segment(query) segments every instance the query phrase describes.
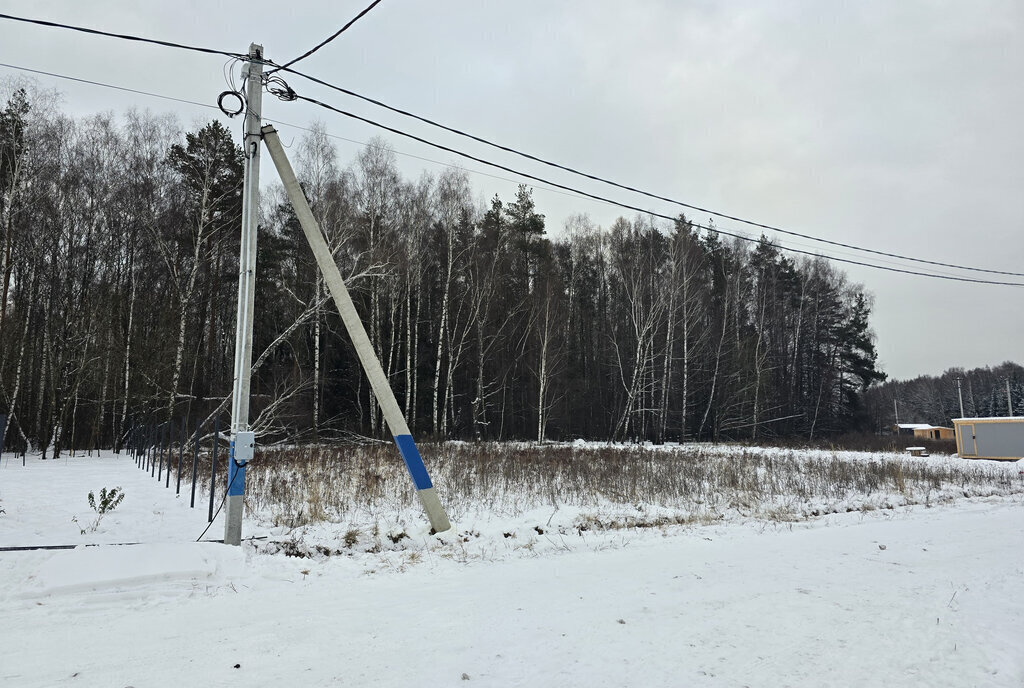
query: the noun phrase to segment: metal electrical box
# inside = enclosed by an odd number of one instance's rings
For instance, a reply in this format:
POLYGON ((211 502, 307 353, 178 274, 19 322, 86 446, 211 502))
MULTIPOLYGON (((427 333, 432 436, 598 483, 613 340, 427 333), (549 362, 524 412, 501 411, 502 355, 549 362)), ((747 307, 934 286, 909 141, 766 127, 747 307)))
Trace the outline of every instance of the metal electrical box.
POLYGON ((254 454, 255 440, 253 432, 237 432, 233 445, 233 460, 239 464, 244 464, 253 459, 254 454))

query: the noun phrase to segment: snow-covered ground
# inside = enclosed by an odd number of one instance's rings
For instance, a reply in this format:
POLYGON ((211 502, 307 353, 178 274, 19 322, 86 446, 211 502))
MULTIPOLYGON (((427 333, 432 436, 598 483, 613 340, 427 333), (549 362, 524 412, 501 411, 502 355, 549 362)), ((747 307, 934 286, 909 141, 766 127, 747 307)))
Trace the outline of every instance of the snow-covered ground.
MULTIPOLYGON (((886 495, 866 508, 814 516, 803 506, 773 521, 730 512, 688 519, 664 507, 629 504, 630 523, 621 504, 537 506, 488 518, 485 508, 463 509, 453 532, 431 536, 419 514, 403 511, 354 522, 319 522, 289 531, 266 517, 246 521, 245 535, 266 536, 237 548, 194 542, 206 526, 206 494, 189 510, 186 488, 179 499, 123 456, 22 462, 4 455, 0 475, 0 547, 139 542, 68 550, 0 551, 0 686, 446 686, 1024 686, 1024 502, 1019 464, 971 464, 992 477, 992 490, 976 485, 969 494, 992 494, 909 506, 886 495), (123 487, 125 500, 97 524, 86 495, 104 488, 123 487)), ((849 461, 902 461, 904 457, 851 454, 849 461)), ((222 537, 220 518, 205 537, 222 537)))

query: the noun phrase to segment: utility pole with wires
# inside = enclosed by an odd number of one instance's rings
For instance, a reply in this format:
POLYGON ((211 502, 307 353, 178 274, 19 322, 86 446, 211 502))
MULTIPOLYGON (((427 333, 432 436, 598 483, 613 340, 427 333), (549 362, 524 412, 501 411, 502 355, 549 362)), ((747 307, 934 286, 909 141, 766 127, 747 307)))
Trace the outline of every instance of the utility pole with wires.
MULTIPOLYGON (((244 163, 242 225, 239 278, 239 286, 231 420, 231 442, 227 483, 225 532, 224 543, 240 546, 245 487, 246 465, 254 456, 255 436, 249 425, 249 406, 256 265, 260 147, 264 138, 315 257, 333 296, 360 361, 381 407, 434 532, 441 532, 452 528, 396 400, 342 279, 336 263, 325 242, 273 127, 261 127, 262 95, 264 83, 262 46, 252 44, 243 73, 245 94, 244 163)), ((282 90, 269 86, 270 92, 284 99, 294 93, 284 84, 282 90)), ((268 71, 269 83, 281 82, 268 71)))
POLYGON ((957 375, 955 379, 956 381, 959 401, 960 413, 961 419, 966 417, 964 410, 963 402, 961 385, 962 377, 957 375))
POLYGON ((259 196, 259 174, 261 135, 263 48, 256 44, 250 44, 249 57, 243 68, 245 104, 244 137, 243 141, 244 165, 238 299, 231 420, 231 434, 228 467, 224 543, 231 545, 240 545, 245 487, 246 465, 254 456, 255 437, 249 426, 249 405, 251 374, 259 196))

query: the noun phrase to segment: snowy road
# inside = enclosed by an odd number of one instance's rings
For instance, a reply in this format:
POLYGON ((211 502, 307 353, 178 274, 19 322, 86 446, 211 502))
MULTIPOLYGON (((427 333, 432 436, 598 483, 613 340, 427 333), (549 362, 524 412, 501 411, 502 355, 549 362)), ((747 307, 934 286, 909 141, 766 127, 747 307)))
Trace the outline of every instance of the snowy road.
MULTIPOLYGON (((211 544, 92 548, 58 552, 0 553, 0 685, 10 686, 652 686, 1022 686, 1024 680, 1024 506, 1018 498, 963 501, 954 506, 839 515, 792 527, 730 525, 632 533, 626 547, 546 553, 535 558, 459 563, 427 553, 402 569, 386 565, 367 575, 370 553, 315 561, 257 554, 211 544)), ((164 492, 133 483, 136 468, 102 465, 114 473, 93 479, 96 488, 119 474, 135 509, 173 514, 168 523, 193 523, 195 515, 164 492), (148 488, 154 504, 140 506, 148 488)), ((8 513, 0 517, 0 545, 43 529, 17 514, 31 475, 0 472, 0 496, 8 513)), ((48 489, 59 490, 60 480, 48 480, 48 489)))

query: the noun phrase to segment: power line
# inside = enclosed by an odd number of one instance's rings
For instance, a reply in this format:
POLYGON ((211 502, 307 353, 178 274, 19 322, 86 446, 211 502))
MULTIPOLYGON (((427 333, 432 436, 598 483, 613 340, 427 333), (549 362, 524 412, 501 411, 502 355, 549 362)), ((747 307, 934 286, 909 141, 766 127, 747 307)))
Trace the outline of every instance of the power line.
MULTIPOLYGON (((402 151, 389 146, 381 146, 382 149, 397 155, 488 178, 515 184, 521 183, 519 180, 478 170, 460 165, 402 151)), ((582 195, 577 192, 553 188, 539 183, 531 184, 531 188, 537 189, 573 198, 619 207, 616 202, 582 195)), ((315 129, 281 120, 264 117, 264 121, 313 134, 315 129)), ((345 137, 323 130, 323 135, 360 146, 367 147, 375 144, 345 137)), ((797 246, 814 249, 813 244, 793 242, 788 244, 785 250, 798 252, 790 247, 797 246)), ((759 239, 739 230, 734 230, 747 240, 759 243, 759 239)), ((879 258, 875 260, 886 264, 902 267, 900 263, 879 258)), ((838 250, 839 255, 857 256, 857 254, 838 250)), ((690 223, 694 226, 713 231, 718 231, 703 225, 690 223)), ((809 255, 822 256, 820 253, 799 252, 809 255)), ((167 97, 139 91, 144 94, 163 98, 167 97)), ((936 277, 943 274, 952 277, 956 276, 949 273, 936 273, 936 277)), ((830 258, 835 256, 824 256, 830 258)))
MULTIPOLYGON (((520 181, 512 178, 498 175, 427 157, 405 152, 389 146, 383 146, 382 149, 400 156, 417 160, 452 169, 464 171, 468 173, 514 184, 520 183, 520 181)), ((538 189, 570 197, 586 200, 591 200, 576 193, 548 187, 540 184, 531 185, 538 189)), ((315 133, 312 128, 280 120, 264 117, 264 121, 311 133, 315 133)), ((368 142, 345 137, 325 131, 322 133, 331 138, 365 147, 373 145, 368 142)))
POLYGON ((5 19, 55 28, 66 29, 79 32, 158 45, 192 51, 233 57, 248 58, 248 55, 239 53, 183 44, 126 34, 120 34, 84 27, 37 19, 28 18, 5 14, 0 14, 0 19, 5 19))
MULTIPOLYGON (((335 112, 433 147, 553 188, 540 187, 550 191, 592 200, 674 222, 676 218, 580 190, 479 158, 345 111, 305 96, 296 97, 335 112)), ((775 244, 780 250, 802 255, 825 258, 832 261, 906 274, 955 281, 1006 286, 1024 286, 1020 283, 985 280, 922 272, 880 265, 813 252, 775 244)), ((204 103, 106 83, 8 64, 0 62, 0 67, 8 68, 172 101, 217 110, 216 106, 204 103)), ((690 221, 691 226, 713 233, 738 239, 750 243, 759 243, 761 239, 690 221)), ((397 151, 392 151, 398 154, 449 167, 457 166, 423 157, 397 151)), ((310 131, 307 127, 267 118, 271 122, 301 130, 310 131)), ((474 173, 507 181, 515 181, 475 170, 467 170, 474 173)), ((365 143, 329 134, 334 138, 364 145, 365 143)))
POLYGON ((268 70, 267 76, 279 70, 286 69, 292 65, 308 57, 338 37, 365 15, 371 11, 382 0, 374 0, 371 4, 364 9, 336 32, 326 39, 305 53, 281 66, 268 70))
MULTIPOLYGON (((0 63, 1 67, 63 79, 172 101, 217 110, 218 107, 204 103, 111 84, 14 65, 0 63)), ((464 168, 460 166, 390 148, 385 148, 391 152, 406 157, 454 169, 460 169, 477 175, 517 184, 517 180, 476 170, 464 168)), ((606 204, 618 206, 614 201, 589 198, 574 191, 561 190, 539 184, 535 187, 543 190, 586 200, 593 200, 606 204)), ((265 118, 265 121, 311 133, 311 128, 276 119, 265 118)), ((328 137, 363 146, 371 145, 366 142, 352 139, 325 132, 328 137)), ((758 241, 745 235, 745 240, 758 241)), ((795 251, 791 244, 786 250, 795 251)))
MULTIPOLYGON (((290 68, 289 66, 308 56, 335 38, 375 7, 381 0, 376 0, 333 35, 307 53, 271 71, 286 71, 337 91, 455 134, 545 165, 612 186, 693 210, 766 230, 852 250, 918 263, 961 270, 1019 277, 1024 277, 1024 273, 988 269, 936 261, 863 247, 813 236, 731 215, 649 192, 594 175, 502 145, 387 104, 290 68)), ((5 14, 0 14, 0 18, 51 27, 205 53, 222 55, 233 58, 247 59, 249 55, 125 34, 119 34, 78 26, 5 14)), ((157 97, 175 99, 156 94, 140 93, 157 97)), ((441 148, 477 160, 455 150, 441 148)), ((964 280, 990 284, 987 280, 964 280)), ((591 194, 583 194, 598 200, 604 200, 591 194)), ((523 173, 509 170, 521 176, 530 176, 523 173)), ((543 182, 551 185, 566 188, 552 182, 543 182)), ((1017 284, 1013 283, 990 282, 1001 284, 1017 284)), ((403 132, 390 130, 405 136, 403 132)), ((494 166, 486 161, 477 161, 494 166)), ((114 88, 122 88, 102 84, 114 88)), ((437 145, 424 141, 429 145, 437 145)))
MULTIPOLYGON (((62 79, 166 100, 187 104, 220 111, 218 107, 210 104, 112 84, 5 63, 0 63, 0 67, 62 79)), ((463 170, 471 174, 516 184, 517 180, 410 153, 386 146, 385 149, 397 155, 453 169, 463 170)), ((264 121, 298 130, 312 133, 314 129, 279 119, 264 117, 264 121)), ((368 142, 356 140, 327 132, 323 132, 329 137, 361 146, 370 146, 368 142)), ((538 184, 536 188, 558 194, 589 200, 573 192, 568 192, 543 186, 538 184)))
MULTIPOLYGON (((423 138, 341 109, 309 97, 296 94, 296 99, 305 101, 336 113, 418 142, 512 174, 589 198, 647 215, 675 222, 677 218, 594 194, 499 164, 423 138)), ((1024 283, 1010 282, 960 277, 896 268, 785 247, 776 243, 777 248, 793 253, 816 257, 820 257, 833 261, 899 273, 945 280, 994 285, 1024 287, 1024 283)), ((711 226, 690 222, 690 225, 717 234, 727 236, 751 243, 759 243, 760 240, 711 226)))
POLYGON ((220 109, 216 106, 204 103, 160 94, 86 79, 59 74, 46 71, 8 64, 4 63, 0 63, 0 67, 3 67, 20 71, 44 75, 52 77, 111 89, 143 95, 216 110, 220 109))
POLYGON ((278 69, 292 73, 318 84, 437 128, 544 165, 628 191, 693 210, 762 229, 852 250, 919 263, 962 270, 1019 277, 1024 277, 1024 273, 981 268, 937 261, 883 251, 817 237, 713 210, 623 184, 535 156, 491 141, 380 101, 287 67, 283 66, 278 69))
MULTIPOLYGON (((181 103, 221 111, 219 107, 205 103, 132 88, 16 65, 0 63, 0 67, 72 81, 181 103)), ((463 170, 469 173, 511 183, 518 183, 516 179, 509 178, 406 152, 386 146, 385 149, 397 155, 453 169, 463 170)), ((264 117, 264 121, 299 130, 312 133, 314 129, 279 119, 264 117)), ((536 188, 558 194, 589 200, 577 194, 537 184, 536 188)), ((368 142, 348 138, 327 132, 323 132, 329 137, 361 146, 370 146, 368 142)))
MULTIPOLYGON (((839 260, 838 256, 848 256, 858 259, 863 257, 858 254, 835 248, 831 254, 821 254, 821 248, 810 243, 788 240, 783 250, 797 252, 793 247, 807 248, 811 253, 805 254, 839 260)), ((913 267, 896 261, 883 258, 873 258, 874 264, 880 263, 901 268, 913 267)), ((760 237, 736 228, 731 228, 733 232, 737 233, 753 242, 760 242, 760 237)), ((941 276, 958 277, 954 273, 931 270, 927 276, 941 276)), ((705 229, 709 229, 704 225, 690 222, 693 226, 705 229)), ((773 244, 778 248, 778 244, 773 244)))

